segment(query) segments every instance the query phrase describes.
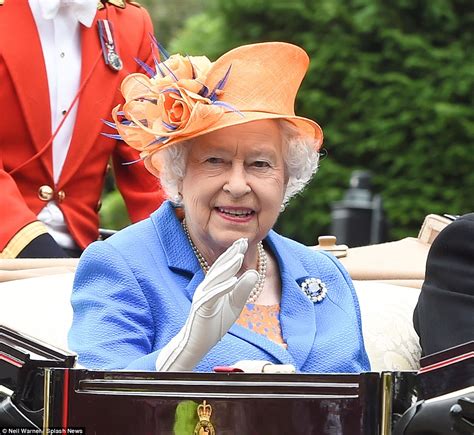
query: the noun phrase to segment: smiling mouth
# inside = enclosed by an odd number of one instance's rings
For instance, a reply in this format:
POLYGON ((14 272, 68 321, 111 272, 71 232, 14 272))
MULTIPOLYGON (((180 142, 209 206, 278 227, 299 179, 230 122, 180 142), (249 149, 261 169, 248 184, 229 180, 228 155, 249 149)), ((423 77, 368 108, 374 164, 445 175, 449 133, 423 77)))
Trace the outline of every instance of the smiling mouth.
POLYGON ((247 208, 233 208, 215 207, 218 212, 230 217, 237 218, 247 218, 255 214, 255 211, 247 208))

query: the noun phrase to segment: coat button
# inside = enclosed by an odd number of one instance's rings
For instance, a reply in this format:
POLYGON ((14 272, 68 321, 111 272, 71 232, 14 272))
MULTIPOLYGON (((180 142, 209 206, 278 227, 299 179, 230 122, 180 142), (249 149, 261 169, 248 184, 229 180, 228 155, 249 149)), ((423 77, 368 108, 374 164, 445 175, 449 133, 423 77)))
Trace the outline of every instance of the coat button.
POLYGON ((59 202, 61 203, 65 199, 66 195, 64 191, 62 190, 61 190, 57 192, 57 197, 59 202))
POLYGON ((43 201, 49 201, 53 198, 54 192, 52 188, 50 186, 46 185, 42 185, 38 190, 38 197, 43 201))

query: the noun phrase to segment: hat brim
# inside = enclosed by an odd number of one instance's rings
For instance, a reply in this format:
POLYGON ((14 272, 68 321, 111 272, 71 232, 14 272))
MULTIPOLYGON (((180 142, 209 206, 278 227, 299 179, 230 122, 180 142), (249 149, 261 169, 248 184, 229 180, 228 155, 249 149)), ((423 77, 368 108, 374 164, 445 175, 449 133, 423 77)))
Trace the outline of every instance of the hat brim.
POLYGON ((260 120, 279 119, 283 119, 287 120, 296 126, 300 131, 302 136, 315 139, 315 147, 317 151, 321 148, 323 141, 323 133, 321 127, 315 122, 307 118, 294 115, 285 115, 261 112, 244 111, 242 112, 227 112, 216 122, 199 132, 193 132, 192 137, 180 136, 167 142, 164 148, 174 144, 198 137, 228 127, 238 125, 260 120))

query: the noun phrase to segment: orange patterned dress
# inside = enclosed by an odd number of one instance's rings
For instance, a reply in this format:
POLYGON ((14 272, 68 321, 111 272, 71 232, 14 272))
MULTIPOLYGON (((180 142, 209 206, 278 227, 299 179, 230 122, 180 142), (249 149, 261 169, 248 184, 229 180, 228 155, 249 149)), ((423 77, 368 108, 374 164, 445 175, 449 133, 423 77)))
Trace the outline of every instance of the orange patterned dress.
POLYGON ((280 319, 280 304, 269 305, 247 304, 242 311, 236 323, 259 334, 266 336, 269 339, 286 348, 286 344, 283 339, 281 330, 280 319))

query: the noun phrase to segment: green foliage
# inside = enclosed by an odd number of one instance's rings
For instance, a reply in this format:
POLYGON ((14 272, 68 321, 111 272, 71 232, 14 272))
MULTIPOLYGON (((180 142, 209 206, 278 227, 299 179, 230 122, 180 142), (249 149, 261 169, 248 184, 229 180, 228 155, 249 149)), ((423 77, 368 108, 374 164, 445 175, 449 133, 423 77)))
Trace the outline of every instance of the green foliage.
POLYGON ((140 0, 140 2, 149 12, 154 24, 155 34, 157 38, 165 47, 169 46, 170 39, 180 30, 187 18, 203 9, 206 0, 180 0, 167 2, 152 0, 140 0))
POLYGON ((311 59, 310 68, 299 93, 296 113, 318 120, 325 133, 325 144, 328 154, 314 180, 300 197, 294 199, 279 221, 279 228, 283 233, 307 243, 313 243, 317 235, 328 232, 331 202, 342 198, 352 170, 364 168, 372 171, 376 188, 382 195, 392 229, 391 238, 400 238, 416 234, 426 213, 442 213, 461 214, 473 210, 472 198, 474 191, 474 155, 473 150, 474 128, 474 70, 473 45, 474 11, 471 0, 401 0, 394 2, 375 0, 298 0, 286 1, 264 0, 217 0, 207 2, 205 11, 189 19, 170 45, 172 51, 193 54, 207 54, 212 60, 234 46, 258 41, 279 40, 295 43, 305 48, 311 59))
POLYGON ((116 189, 104 196, 103 203, 99 214, 100 218, 100 224, 101 228, 112 229, 116 230, 121 229, 130 224, 130 223, 124 202, 120 193, 116 189))

